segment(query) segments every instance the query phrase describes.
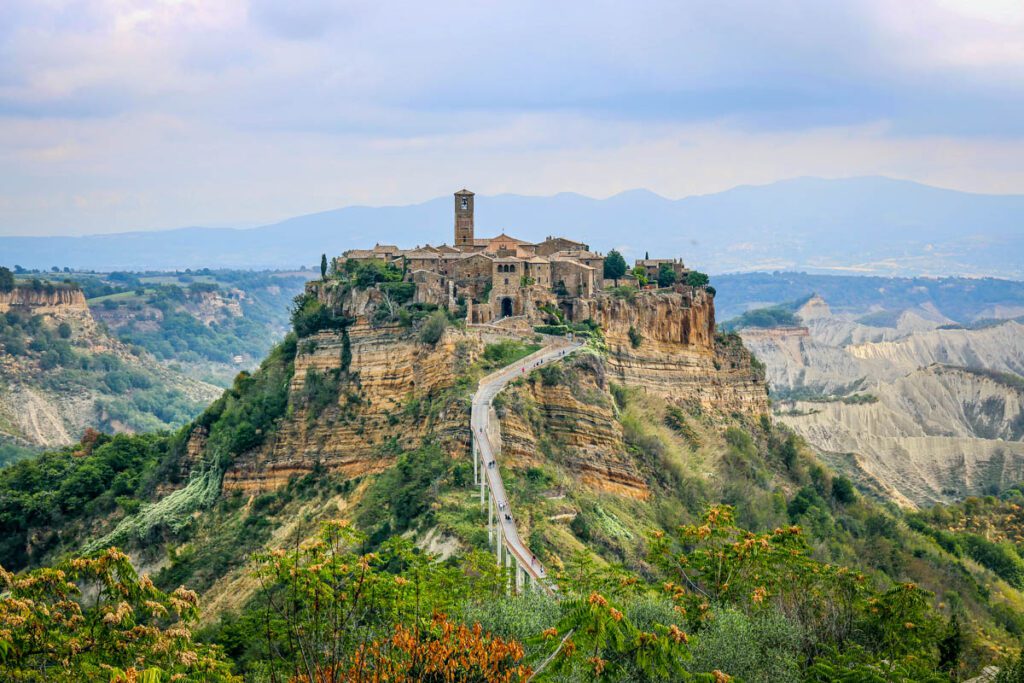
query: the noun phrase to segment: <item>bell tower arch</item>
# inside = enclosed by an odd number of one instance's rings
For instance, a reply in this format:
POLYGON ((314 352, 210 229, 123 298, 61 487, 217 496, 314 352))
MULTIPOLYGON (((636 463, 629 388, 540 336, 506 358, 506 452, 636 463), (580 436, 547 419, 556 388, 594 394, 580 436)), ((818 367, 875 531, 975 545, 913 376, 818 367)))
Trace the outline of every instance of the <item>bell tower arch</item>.
POLYGON ((455 247, 473 247, 474 239, 474 193, 463 189, 454 194, 455 210, 454 243, 455 247))

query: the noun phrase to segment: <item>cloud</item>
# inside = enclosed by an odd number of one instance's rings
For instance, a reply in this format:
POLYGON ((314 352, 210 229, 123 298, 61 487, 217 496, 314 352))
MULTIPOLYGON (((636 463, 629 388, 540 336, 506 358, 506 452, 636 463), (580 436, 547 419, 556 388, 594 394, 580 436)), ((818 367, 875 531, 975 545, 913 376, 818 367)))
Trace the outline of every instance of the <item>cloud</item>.
POLYGON ((92 2, 9 0, 0 6, 0 215, 0 232, 109 230, 200 223, 252 222, 352 202, 412 201, 448 191, 448 184, 472 184, 485 191, 552 192, 570 189, 600 196, 642 185, 672 197, 792 176, 882 173, 980 191, 1024 191, 1020 150, 1024 121, 1024 14, 1018 2, 957 0, 890 2, 609 2, 519 3, 221 0, 96 0, 92 2))

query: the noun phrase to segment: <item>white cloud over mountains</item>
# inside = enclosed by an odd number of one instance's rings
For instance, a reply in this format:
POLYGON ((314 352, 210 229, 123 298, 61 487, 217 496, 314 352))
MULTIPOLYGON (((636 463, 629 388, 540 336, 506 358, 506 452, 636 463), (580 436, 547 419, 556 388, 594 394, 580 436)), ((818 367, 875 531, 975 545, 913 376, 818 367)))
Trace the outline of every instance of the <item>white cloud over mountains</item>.
POLYGON ((207 224, 253 223, 346 204, 418 201, 466 184, 481 192, 547 193, 570 190, 600 197, 640 185, 673 197, 800 175, 836 176, 882 174, 981 192, 1024 192, 1024 10, 1019 2, 933 1, 834 3, 813 2, 322 2, 311 0, 78 1, 6 0, 0 12, 0 234, 78 233, 207 224))

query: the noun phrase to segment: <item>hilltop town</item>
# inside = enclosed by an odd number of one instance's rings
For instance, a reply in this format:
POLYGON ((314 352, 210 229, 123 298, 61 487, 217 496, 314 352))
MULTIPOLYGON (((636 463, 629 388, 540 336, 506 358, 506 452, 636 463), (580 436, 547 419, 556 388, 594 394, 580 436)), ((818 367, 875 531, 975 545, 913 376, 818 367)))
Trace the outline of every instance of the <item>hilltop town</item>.
MULTIPOLYGON (((539 243, 533 243, 502 233, 494 237, 476 237, 474 221, 474 193, 464 189, 454 193, 454 239, 452 245, 424 245, 405 250, 393 245, 376 244, 372 249, 350 249, 334 260, 335 271, 350 271, 364 264, 379 262, 401 269, 405 281, 415 283, 415 303, 443 306, 450 310, 465 305, 467 322, 478 324, 521 316, 530 321, 550 320, 550 311, 558 311, 561 320, 576 322, 593 318, 595 294, 619 284, 618 279, 626 273, 623 261, 618 272, 606 270, 605 255, 591 250, 587 244, 564 237, 549 236, 539 243)), ((707 285, 706 277, 693 278, 681 259, 637 259, 630 280, 644 287, 672 287, 692 300, 692 284, 707 285)))

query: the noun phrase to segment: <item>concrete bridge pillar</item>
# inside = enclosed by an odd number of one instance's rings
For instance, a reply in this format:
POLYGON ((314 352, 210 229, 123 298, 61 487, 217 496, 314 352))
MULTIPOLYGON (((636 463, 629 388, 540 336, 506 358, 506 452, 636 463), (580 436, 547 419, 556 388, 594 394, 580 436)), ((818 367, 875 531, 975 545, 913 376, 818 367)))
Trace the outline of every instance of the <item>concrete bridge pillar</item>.
POLYGON ((488 511, 488 542, 489 544, 493 542, 495 518, 494 501, 492 496, 489 496, 488 511))
POLYGON ((497 526, 495 550, 496 554, 496 562, 500 568, 502 564, 503 540, 503 531, 500 522, 497 526))

